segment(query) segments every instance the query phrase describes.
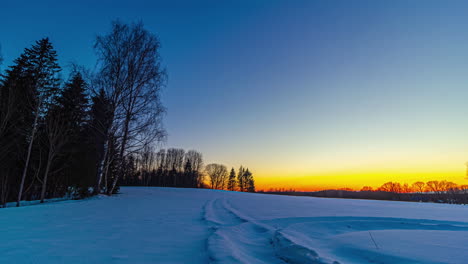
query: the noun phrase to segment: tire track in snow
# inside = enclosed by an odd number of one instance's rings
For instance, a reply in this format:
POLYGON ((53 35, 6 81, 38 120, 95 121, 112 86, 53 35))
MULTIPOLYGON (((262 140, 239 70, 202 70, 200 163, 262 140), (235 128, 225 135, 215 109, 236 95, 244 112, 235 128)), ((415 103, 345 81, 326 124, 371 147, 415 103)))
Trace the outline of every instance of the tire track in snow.
POLYGON ((290 264, 303 263, 323 264, 336 262, 323 260, 315 251, 304 246, 294 242, 275 228, 244 215, 240 212, 232 207, 225 198, 219 198, 208 201, 205 205, 203 212, 203 218, 210 226, 210 233, 207 239, 207 249, 210 263, 234 263, 265 264, 286 263, 290 264))

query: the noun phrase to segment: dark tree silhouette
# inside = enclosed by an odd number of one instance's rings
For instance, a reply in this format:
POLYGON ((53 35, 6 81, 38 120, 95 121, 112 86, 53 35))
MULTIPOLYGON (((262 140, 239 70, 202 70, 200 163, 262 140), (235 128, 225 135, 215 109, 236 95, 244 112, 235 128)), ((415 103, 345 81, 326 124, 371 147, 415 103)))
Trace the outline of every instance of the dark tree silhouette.
POLYGON ((36 44, 31 48, 25 50, 20 60, 24 60, 26 77, 28 81, 28 85, 31 90, 32 97, 30 102, 31 110, 34 114, 34 119, 31 125, 31 131, 29 135, 29 142, 26 154, 25 162, 18 194, 17 202, 17 206, 20 206, 24 185, 28 171, 33 144, 35 139, 37 130, 42 118, 50 106, 59 90, 59 80, 57 76, 60 69, 57 63, 57 54, 47 37, 36 42, 36 44))
POLYGON ((228 175, 226 166, 220 164, 212 163, 213 164, 208 164, 205 169, 207 174, 209 178, 210 184, 212 189, 224 189, 225 187, 228 175))
POLYGON ((229 175, 228 184, 227 186, 228 190, 233 191, 237 190, 236 189, 236 174, 234 168, 232 168, 229 175))
POLYGON ((112 112, 111 119, 111 124, 116 127, 113 131, 119 142, 118 159, 120 163, 117 174, 107 192, 109 195, 113 193, 119 178, 123 172, 127 155, 149 143, 161 140, 165 135, 161 120, 164 109, 160 102, 160 90, 166 79, 165 71, 161 67, 159 51, 160 45, 158 38, 144 28, 142 23, 127 25, 118 21, 113 23, 111 32, 107 35, 99 36, 96 41, 95 48, 99 57, 100 69, 98 76, 100 85, 106 92, 110 99, 112 112))

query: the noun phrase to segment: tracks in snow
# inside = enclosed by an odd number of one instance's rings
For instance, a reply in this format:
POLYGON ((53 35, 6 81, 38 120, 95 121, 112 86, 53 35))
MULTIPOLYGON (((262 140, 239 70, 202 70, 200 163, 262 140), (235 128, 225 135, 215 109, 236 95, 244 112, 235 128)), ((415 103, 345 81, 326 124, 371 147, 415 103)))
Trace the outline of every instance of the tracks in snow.
POLYGON ((266 264, 287 263, 291 264, 308 263, 318 264, 337 263, 320 258, 317 252, 287 237, 279 230, 269 225, 255 220, 243 215, 235 209, 231 207, 226 198, 219 198, 207 201, 203 209, 203 219, 210 227, 210 234, 207 239, 207 248, 210 263, 235 263, 266 264))

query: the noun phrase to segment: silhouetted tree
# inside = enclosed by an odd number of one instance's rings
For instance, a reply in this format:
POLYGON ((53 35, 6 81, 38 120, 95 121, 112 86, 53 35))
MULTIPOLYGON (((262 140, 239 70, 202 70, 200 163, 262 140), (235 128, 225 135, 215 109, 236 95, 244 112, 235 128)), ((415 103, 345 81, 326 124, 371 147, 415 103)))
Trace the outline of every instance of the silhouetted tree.
POLYGON ((412 189, 415 191, 420 193, 424 192, 425 187, 425 183, 420 181, 419 181, 412 183, 412 189))
POLYGON ((205 169, 208 176, 209 176, 210 184, 212 189, 224 189, 225 187, 228 176, 227 170, 226 166, 220 164, 212 163, 213 164, 208 164, 205 169))
POLYGON ((17 206, 20 206, 20 201, 22 197, 24 185, 28 170, 33 145, 38 127, 41 120, 47 111, 53 99, 57 94, 59 90, 59 82, 58 75, 60 68, 57 63, 57 54, 48 38, 45 38, 38 41, 29 50, 27 48, 19 60, 24 60, 25 66, 25 73, 29 82, 28 85, 29 85, 33 95, 32 99, 30 103, 31 109, 34 115, 34 120, 31 126, 32 128, 29 137, 29 143, 26 155, 24 167, 18 193, 17 206))
POLYGON ((245 170, 244 169, 241 165, 238 171, 237 177, 237 181, 238 187, 240 192, 244 192, 246 188, 246 183, 244 177, 245 170))
POLYGON ((246 191, 249 192, 255 192, 255 184, 254 179, 252 173, 248 170, 250 169, 246 169, 246 171, 244 173, 244 181, 246 184, 246 191))
POLYGON ((228 182, 228 187, 227 185, 228 190, 233 191, 235 191, 236 187, 236 174, 234 168, 232 168, 230 172, 228 182))
POLYGON ((203 168, 203 157, 201 153, 197 151, 193 150, 189 150, 185 155, 185 159, 190 161, 190 162, 192 169, 192 187, 200 187, 203 183, 204 179, 203 168))
MULTIPOLYGON (((165 80, 165 73, 161 66, 159 51, 160 46, 158 38, 145 29, 142 23, 127 25, 117 21, 113 23, 111 33, 98 37, 95 45, 100 61, 100 69, 99 78, 101 86, 106 90, 111 99, 113 124, 117 126, 120 140, 118 155, 120 162, 120 174, 122 173, 126 154, 155 140, 159 141, 164 137, 165 133, 163 129, 161 120, 164 109, 159 101, 160 90, 165 80)), ((108 194, 112 193, 119 179, 118 173, 109 189, 108 194)))
POLYGON ((96 176, 94 192, 96 194, 101 193, 102 180, 104 175, 107 171, 112 154, 109 147, 109 132, 111 128, 112 116, 111 102, 106 94, 104 89, 100 89, 96 95, 92 97, 92 105, 90 113, 90 118, 89 135, 94 151, 93 157, 96 168, 97 168, 95 178, 96 176))

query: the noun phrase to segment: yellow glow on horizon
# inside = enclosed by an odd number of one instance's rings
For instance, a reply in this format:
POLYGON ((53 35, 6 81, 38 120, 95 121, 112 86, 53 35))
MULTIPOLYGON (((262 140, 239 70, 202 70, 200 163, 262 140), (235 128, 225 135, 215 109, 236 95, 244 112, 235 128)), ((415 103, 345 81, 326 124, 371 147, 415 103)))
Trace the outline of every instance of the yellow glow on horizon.
POLYGON ((356 190, 360 190, 363 186, 369 186, 376 188, 387 182, 391 181, 411 184, 417 181, 421 181, 425 182, 433 180, 445 180, 454 182, 460 185, 464 184, 468 184, 464 168, 461 166, 445 166, 433 169, 423 168, 414 168, 408 167, 389 169, 390 168, 378 169, 357 169, 350 171, 339 171, 325 172, 318 174, 306 173, 284 174, 271 174, 259 172, 256 176, 256 184, 258 190, 267 190, 271 188, 279 188, 294 189, 300 191, 312 191, 328 189, 349 188, 356 190))

